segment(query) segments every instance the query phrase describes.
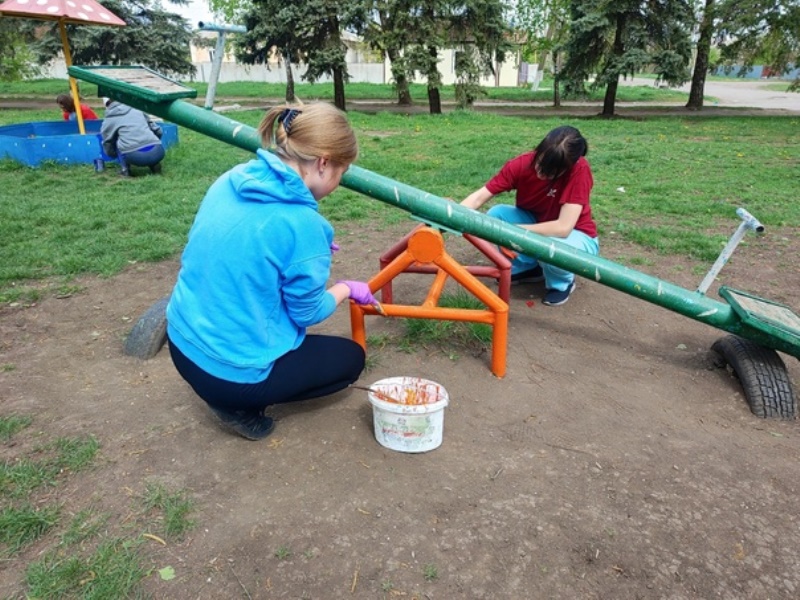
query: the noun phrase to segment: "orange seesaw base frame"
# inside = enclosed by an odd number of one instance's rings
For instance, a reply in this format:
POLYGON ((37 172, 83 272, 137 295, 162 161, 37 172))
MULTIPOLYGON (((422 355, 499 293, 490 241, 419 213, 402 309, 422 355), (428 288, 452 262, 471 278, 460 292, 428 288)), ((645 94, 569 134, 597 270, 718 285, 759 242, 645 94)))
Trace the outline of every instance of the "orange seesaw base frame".
POLYGON ((426 298, 420 306, 403 305, 388 303, 381 304, 382 315, 375 306, 350 304, 352 338, 366 350, 365 315, 474 322, 486 323, 492 326, 492 347, 491 370, 496 377, 504 377, 506 369, 509 307, 506 303, 466 269, 446 253, 442 234, 429 227, 423 227, 413 232, 408 241, 407 248, 367 283, 374 294, 414 264, 431 265, 438 267, 434 280, 426 298), (463 309, 439 307, 438 303, 448 276, 453 278, 486 306, 488 310, 463 309))
MULTIPOLYGON (((470 243, 492 262, 492 265, 463 265, 466 270, 477 277, 491 278, 498 281, 498 296, 508 304, 510 297, 511 275, 511 262, 517 254, 507 249, 501 248, 471 234, 462 233, 461 236, 470 243)), ((380 269, 384 268, 402 252, 406 249, 410 238, 416 231, 425 226, 421 224, 417 226, 388 250, 380 256, 380 269)), ((406 269, 407 272, 416 273, 434 274, 439 270, 436 266, 413 264, 406 269)), ((381 298, 384 302, 392 303, 394 298, 391 281, 381 289, 381 298)))

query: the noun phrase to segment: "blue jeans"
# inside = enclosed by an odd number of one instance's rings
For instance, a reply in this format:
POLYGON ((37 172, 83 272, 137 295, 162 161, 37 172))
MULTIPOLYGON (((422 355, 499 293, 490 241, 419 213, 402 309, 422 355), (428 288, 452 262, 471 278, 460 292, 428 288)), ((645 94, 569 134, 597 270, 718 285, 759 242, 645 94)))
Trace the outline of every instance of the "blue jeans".
POLYGON ((141 166, 154 166, 162 161, 166 153, 161 143, 148 146, 125 154, 118 152, 120 168, 124 171, 128 171, 128 165, 141 166))
MULTIPOLYGON (((533 224, 537 222, 535 216, 529 211, 509 205, 498 205, 491 206, 487 214, 502 221, 515 224, 533 224)), ((573 273, 546 263, 541 263, 547 289, 563 291, 568 289, 573 282, 575 277, 573 273)), ((574 229, 567 238, 553 238, 572 247, 594 255, 599 255, 599 240, 574 229)), ((538 259, 518 253, 516 258, 512 262, 512 275, 524 271, 535 268, 540 263, 538 259)))

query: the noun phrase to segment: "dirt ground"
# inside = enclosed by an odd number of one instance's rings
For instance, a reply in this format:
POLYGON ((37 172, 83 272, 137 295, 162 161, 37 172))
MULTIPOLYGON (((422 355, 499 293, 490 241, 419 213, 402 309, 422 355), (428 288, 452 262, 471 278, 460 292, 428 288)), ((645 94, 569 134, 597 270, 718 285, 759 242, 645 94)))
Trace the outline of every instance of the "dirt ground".
MULTIPOLYGON (((449 392, 442 447, 426 454, 406 454, 382 448, 372 432, 372 411, 364 391, 350 390, 329 398, 274 409, 276 432, 263 442, 249 442, 222 431, 204 406, 174 371, 166 349, 147 362, 124 355, 123 342, 130 328, 152 304, 170 292, 178 267, 177 261, 134 266, 112 279, 82 278, 83 292, 26 306, 0 306, 0 364, 14 367, 0 372, 0 411, 34 416, 33 430, 46 438, 94 434, 102 444, 97 466, 56 489, 67 515, 90 506, 126 521, 133 497, 153 482, 191 493, 196 525, 182 541, 146 548, 153 567, 173 566, 177 578, 163 582, 154 572, 143 583, 147 596, 169 599, 514 599, 771 599, 800 597, 800 516, 795 506, 800 479, 798 423, 758 419, 749 411, 739 382, 726 370, 713 367, 708 348, 725 333, 584 278, 568 304, 554 309, 541 304, 542 284, 512 287, 507 373, 502 380, 491 375, 489 355, 425 347, 405 354, 395 344, 369 349, 371 367, 359 384, 397 375, 425 377, 441 383, 449 392)), ((794 227, 745 238, 717 281, 800 309, 800 236, 794 227)), ((340 236, 333 277, 367 279, 378 271, 378 257, 413 226, 403 224, 387 230, 340 236)), ((601 254, 690 290, 696 288, 710 265, 654 255, 605 236, 601 254)), ((23 598, 24 569, 44 548, 35 546, 0 564, 0 598, 23 598)), ((404 275, 394 285, 396 302, 418 302, 431 282, 430 276, 404 275)), ((450 235, 446 249, 464 264, 481 260, 474 248, 450 235)), ((344 306, 317 331, 349 336, 349 314, 344 306)), ((401 323, 376 317, 367 319, 367 334, 400 335, 401 323)), ((798 393, 800 361, 782 354, 798 393)), ((14 448, 0 445, 0 457, 12 456, 14 448)), ((703 114, 727 114, 721 105, 703 114)))
MULTIPOLYGON (((403 354, 393 344, 369 350, 375 366, 361 377, 363 385, 396 374, 426 377, 445 385, 452 401, 445 411, 443 446, 429 453, 409 454, 385 449, 376 442, 367 395, 359 389, 271 411, 278 423, 272 437, 253 443, 222 431, 202 403, 174 371, 166 349, 147 362, 123 354, 123 340, 137 318, 170 290, 179 265, 171 261, 133 267, 111 279, 83 278, 84 292, 65 298, 48 298, 31 307, 0 307, 0 363, 15 367, 0 374, 1 412, 33 415, 33 429, 49 437, 93 434, 101 443, 100 460, 58 492, 67 513, 89 506, 122 517, 130 512, 131 496, 152 481, 191 493, 197 525, 182 542, 147 547, 153 567, 174 566, 176 579, 162 582, 155 573, 144 581, 151 597, 175 599, 264 598, 316 599, 727 598, 797 598, 800 594, 800 515, 797 510, 800 440, 797 423, 758 419, 748 409, 739 383, 727 370, 711 368, 708 348, 725 333, 583 278, 569 303, 556 309, 541 304, 542 284, 513 286, 507 375, 501 380, 490 373, 489 356, 425 348, 403 354)), ((800 240, 795 228, 747 238, 722 272, 722 282, 800 309, 800 240)), ((378 271, 378 256, 412 227, 405 224, 386 231, 340 237, 333 278, 368 278, 378 271)), ((692 290, 709 267, 647 254, 607 237, 602 255, 613 260, 650 259, 642 270, 692 290)), ((24 568, 42 549, 36 547, 0 564, 0 597, 21 598, 24 568)), ((408 274, 394 283, 395 302, 411 302, 429 286, 430 276, 408 274)), ((461 262, 478 262, 477 250, 451 235, 447 250, 461 262)), ((350 335, 349 315, 345 307, 316 331, 350 335)), ((368 335, 400 332, 397 320, 369 317, 368 335)), ((800 362, 783 355, 795 385, 800 379, 800 362)))

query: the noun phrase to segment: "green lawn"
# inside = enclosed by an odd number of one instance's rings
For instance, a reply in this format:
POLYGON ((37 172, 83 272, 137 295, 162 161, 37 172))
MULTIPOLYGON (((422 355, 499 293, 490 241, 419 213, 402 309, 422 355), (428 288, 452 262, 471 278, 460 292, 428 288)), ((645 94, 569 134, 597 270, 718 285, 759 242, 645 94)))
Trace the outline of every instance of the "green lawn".
MULTIPOLYGON (((6 83, 0 81, 0 97, 34 97, 55 102, 57 94, 69 92, 66 81, 58 79, 42 79, 22 82, 6 83)), ((236 98, 259 100, 285 97, 285 84, 276 84, 257 82, 229 82, 217 84, 215 99, 236 98)), ((552 79, 545 79, 535 93, 529 88, 516 87, 484 88, 485 94, 479 100, 525 102, 529 101, 552 102, 552 79)), ((689 96, 685 93, 647 86, 619 87, 617 99, 621 102, 685 102, 689 96)), ((396 93, 391 85, 360 83, 346 84, 345 92, 347 100, 396 100, 396 93)), ((319 100, 334 100, 333 83, 320 83, 314 84, 297 82, 295 88, 296 96, 304 101, 319 100)), ((423 84, 412 84, 409 88, 415 103, 427 104, 427 86, 423 84)), ((97 85, 85 82, 79 82, 81 94, 84 98, 98 98, 97 85)), ((455 88, 451 85, 441 87, 441 100, 451 102, 455 100, 455 88)), ((198 91, 198 99, 204 99, 208 88, 207 84, 196 82, 183 82, 198 91)), ((590 93, 588 100, 603 101, 604 89, 590 93)))
MULTIPOLYGON (((360 138, 359 166, 435 194, 459 199, 484 183, 509 158, 532 147, 552 127, 568 122, 580 128, 588 140, 595 181, 593 204, 601 236, 610 234, 662 252, 712 262, 738 223, 734 210, 742 205, 769 227, 794 226, 800 219, 796 190, 800 188, 800 119, 793 117, 660 117, 641 120, 549 117, 524 118, 455 111, 441 116, 388 114, 368 115, 352 111, 348 114, 360 138)), ((0 255, 0 302, 37 296, 42 279, 57 289, 70 286, 70 277, 84 273, 114 274, 132 262, 159 261, 180 252, 199 202, 210 183, 232 165, 247 160, 250 154, 181 127, 179 144, 168 152, 163 176, 120 180, 112 167, 97 175, 89 164, 70 167, 50 165, 35 169, 0 160, 0 255)), ((407 219, 401 210, 342 188, 322 204, 322 211, 340 231, 407 219)), ((26 111, 0 110, 2 123, 54 119, 53 111, 26 111)), ((234 119, 255 126, 263 115, 259 110, 232 113, 234 119)))

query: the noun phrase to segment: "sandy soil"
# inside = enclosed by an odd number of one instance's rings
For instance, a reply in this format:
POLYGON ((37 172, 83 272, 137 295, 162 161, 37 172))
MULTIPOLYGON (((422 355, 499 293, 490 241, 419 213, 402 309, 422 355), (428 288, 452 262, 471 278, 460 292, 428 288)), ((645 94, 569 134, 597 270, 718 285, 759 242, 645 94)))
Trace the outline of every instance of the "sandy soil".
MULTIPOLYGON (((0 373, 1 412, 33 415, 33 429, 47 436, 93 434, 103 444, 97 466, 58 490, 67 514, 90 505, 121 517, 129 511, 131 495, 153 481, 191 493, 197 525, 182 542, 147 546, 154 568, 172 564, 178 577, 168 583, 151 574, 144 590, 155 598, 462 599, 578 598, 797 598, 800 594, 800 518, 797 511, 800 444, 797 423, 758 419, 749 410, 739 383, 727 370, 712 368, 708 348, 725 333, 583 278, 570 302, 558 309, 541 305, 542 285, 513 286, 507 375, 501 380, 491 375, 488 354, 429 347, 403 354, 395 344, 370 349, 372 366, 360 383, 398 375, 427 377, 443 384, 450 395, 442 447, 425 454, 408 454, 385 449, 376 442, 366 393, 356 390, 272 411, 278 422, 273 436, 256 444, 225 433, 172 367, 166 349, 147 362, 123 354, 123 340, 138 316, 171 290, 178 263, 136 265, 113 279, 83 278, 84 292, 26 307, 0 307, 0 364, 15 366, 0 373), (429 582, 424 569, 433 565, 438 576, 429 582), (275 556, 279 547, 292 551, 286 559, 275 556)), ((800 309, 799 238, 793 228, 743 242, 721 275, 724 283, 800 309)), ((360 239, 342 236, 333 277, 368 278, 378 271, 378 256, 412 227, 404 225, 360 239)), ((692 290, 701 281, 687 262, 651 256, 610 239, 603 240, 603 254, 610 259, 650 258, 647 272, 692 290)), ((0 597, 21 597, 24 567, 42 548, 35 547, 0 565, 0 597)), ((403 275, 394 286, 396 302, 411 302, 430 285, 429 275, 403 275)), ((449 237, 447 250, 461 262, 477 262, 476 251, 462 240, 449 237)), ((349 336, 348 310, 342 309, 318 330, 349 336)), ((400 333, 398 320, 370 317, 368 335, 400 333)), ((800 381, 799 361, 784 355, 792 380, 800 381)), ((3 458, 15 455, 13 446, 3 446, 3 458)))

